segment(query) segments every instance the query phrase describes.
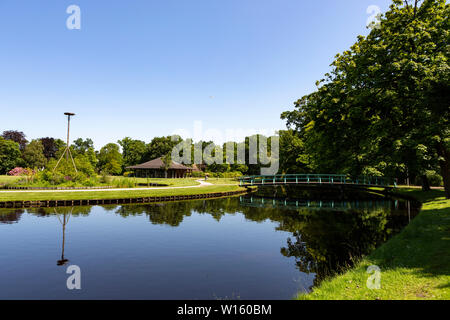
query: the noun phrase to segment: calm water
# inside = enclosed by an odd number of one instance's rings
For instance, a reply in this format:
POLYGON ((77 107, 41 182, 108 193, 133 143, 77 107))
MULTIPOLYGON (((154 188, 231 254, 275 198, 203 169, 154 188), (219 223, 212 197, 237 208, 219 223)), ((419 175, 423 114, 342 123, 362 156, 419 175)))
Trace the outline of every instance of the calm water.
POLYGON ((325 276, 351 262, 351 258, 368 252, 406 225, 412 214, 403 202, 383 201, 349 202, 329 201, 301 202, 242 197, 224 199, 147 205, 106 206, 63 208, 39 208, 24 210, 0 209, 0 299, 289 299, 299 291, 307 291, 325 276), (67 290, 67 268, 70 264, 81 267, 81 290, 67 290))

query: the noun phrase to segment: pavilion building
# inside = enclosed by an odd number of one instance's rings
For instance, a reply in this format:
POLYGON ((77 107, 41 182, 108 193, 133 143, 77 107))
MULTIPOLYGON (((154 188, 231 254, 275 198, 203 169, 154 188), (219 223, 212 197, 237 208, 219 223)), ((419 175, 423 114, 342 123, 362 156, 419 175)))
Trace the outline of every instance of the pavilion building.
POLYGON ((134 172, 134 177, 155 178, 184 178, 188 176, 193 170, 193 168, 185 166, 172 160, 172 162, 170 166, 166 171, 164 163, 161 157, 138 165, 126 167, 126 169, 134 172))

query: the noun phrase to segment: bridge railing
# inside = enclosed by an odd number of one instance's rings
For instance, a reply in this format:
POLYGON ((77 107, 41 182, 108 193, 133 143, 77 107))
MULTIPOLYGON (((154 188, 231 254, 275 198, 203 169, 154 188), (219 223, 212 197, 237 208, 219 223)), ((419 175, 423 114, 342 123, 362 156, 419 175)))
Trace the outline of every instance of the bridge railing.
POLYGON ((364 176, 353 179, 346 175, 330 174, 287 174, 283 175, 251 176, 239 177, 240 185, 265 185, 288 184, 352 184, 374 186, 389 186, 389 180, 383 177, 376 177, 364 176))
MULTIPOLYGON (((281 199, 258 197, 242 197, 241 195, 240 200, 241 205, 253 207, 276 208, 281 208, 296 209, 303 208, 334 209, 376 209, 385 208, 391 204, 391 201, 384 200, 354 201, 324 200, 326 201, 318 200, 303 200, 281 199)), ((394 204, 398 209, 398 201, 394 204)))

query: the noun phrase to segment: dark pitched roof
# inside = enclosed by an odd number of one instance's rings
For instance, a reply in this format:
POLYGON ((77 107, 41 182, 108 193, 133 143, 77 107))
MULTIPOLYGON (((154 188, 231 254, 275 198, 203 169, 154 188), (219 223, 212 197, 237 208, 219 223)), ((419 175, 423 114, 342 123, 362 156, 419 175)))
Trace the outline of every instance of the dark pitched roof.
MULTIPOLYGON (((164 167, 164 162, 163 162, 161 157, 156 159, 155 159, 138 165, 126 167, 126 169, 163 169, 164 167)), ((192 170, 192 168, 185 166, 174 161, 172 161, 172 163, 169 169, 176 170, 192 170)))
POLYGON ((195 172, 200 172, 205 171, 203 170, 207 167, 203 164, 193 164, 192 166, 192 170, 195 172))

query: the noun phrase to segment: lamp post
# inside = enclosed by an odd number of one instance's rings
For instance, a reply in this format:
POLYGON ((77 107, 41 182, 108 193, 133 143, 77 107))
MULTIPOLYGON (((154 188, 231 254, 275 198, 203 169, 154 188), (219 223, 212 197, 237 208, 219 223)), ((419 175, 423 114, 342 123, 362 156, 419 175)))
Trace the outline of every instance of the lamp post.
POLYGON ((64 155, 65 153, 67 161, 69 158, 69 154, 72 161, 73 167, 74 165, 75 172, 77 172, 77 169, 73 158, 70 149, 70 119, 73 115, 74 117, 76 113, 66 112, 63 114, 66 115, 68 118, 67 138, 67 144, 65 149, 52 172, 54 172, 55 171, 64 155))
MULTIPOLYGON (((74 113, 67 112, 63 114, 68 117, 67 135, 67 146, 69 146, 70 140, 70 120, 71 116, 75 116, 75 113, 74 113)), ((66 154, 66 158, 68 161, 68 156, 70 155, 66 154)))

